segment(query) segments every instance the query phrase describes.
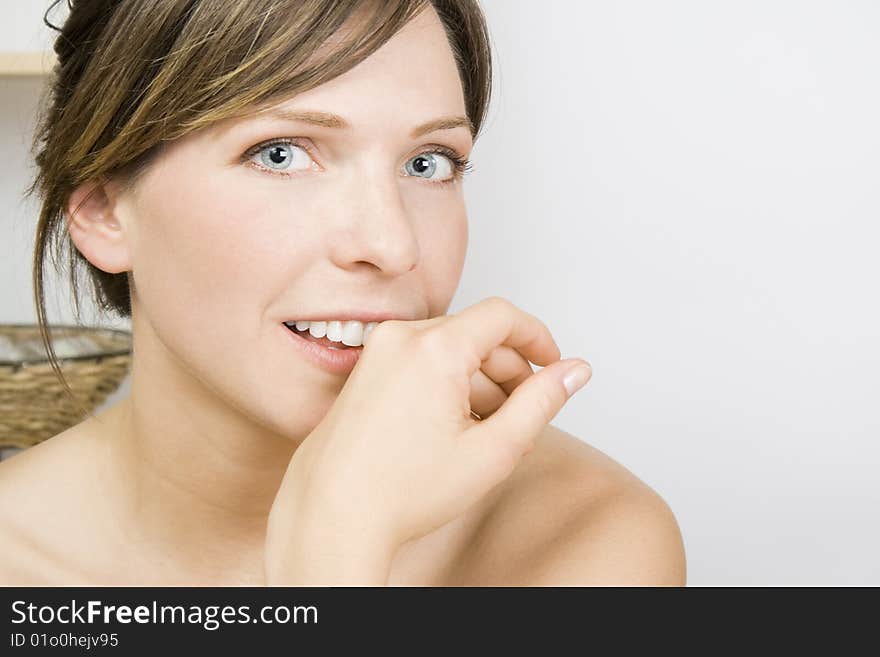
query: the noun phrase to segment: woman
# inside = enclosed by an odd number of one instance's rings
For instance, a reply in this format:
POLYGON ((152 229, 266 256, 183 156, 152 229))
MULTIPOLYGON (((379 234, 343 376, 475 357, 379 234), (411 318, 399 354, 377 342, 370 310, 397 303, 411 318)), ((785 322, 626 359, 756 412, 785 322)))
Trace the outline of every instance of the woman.
POLYGON ((130 397, 0 465, 4 583, 84 585, 480 585, 685 584, 684 554, 675 517, 661 498, 619 464, 548 423, 591 372, 582 359, 563 359, 546 325, 496 296, 449 316, 445 314, 458 284, 468 240, 461 179, 486 112, 491 84, 487 30, 475 0, 357 2, 132 0, 126 3, 75 2, 54 47, 59 57, 50 109, 40 122, 37 188, 43 200, 34 262, 39 318, 45 323, 42 264, 54 233, 71 244, 71 263, 86 267, 100 307, 131 318, 134 343, 130 397))

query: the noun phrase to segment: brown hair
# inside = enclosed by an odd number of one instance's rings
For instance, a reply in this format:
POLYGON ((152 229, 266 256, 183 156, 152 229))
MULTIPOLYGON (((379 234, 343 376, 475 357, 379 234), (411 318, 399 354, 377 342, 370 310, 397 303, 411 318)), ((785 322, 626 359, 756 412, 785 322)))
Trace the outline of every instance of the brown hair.
POLYGON ((40 103, 32 149, 38 169, 26 197, 39 190, 41 208, 37 224, 33 265, 33 289, 40 333, 52 367, 72 399, 72 394, 52 348, 45 307, 44 262, 50 253, 57 274, 65 245, 77 321, 81 323, 77 272, 85 266, 97 308, 131 318, 130 292, 133 281, 129 272, 109 273, 95 267, 71 244, 64 212, 72 192, 84 182, 113 180, 130 189, 168 143, 218 121, 247 114, 324 83, 348 71, 379 48, 421 10, 432 5, 443 25, 457 64, 474 141, 486 117, 491 93, 491 56, 488 30, 477 0, 67 0, 70 15, 59 29, 46 18, 62 0, 54 0, 44 15, 44 24, 59 32, 53 47, 58 59, 40 103), (355 15, 363 19, 342 30, 355 15), (318 48, 328 43, 334 47, 318 54, 318 48))

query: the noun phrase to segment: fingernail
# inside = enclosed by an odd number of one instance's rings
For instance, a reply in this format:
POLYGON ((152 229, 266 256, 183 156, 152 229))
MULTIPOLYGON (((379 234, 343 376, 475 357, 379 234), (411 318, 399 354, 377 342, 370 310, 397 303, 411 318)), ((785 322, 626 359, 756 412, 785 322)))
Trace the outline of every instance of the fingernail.
POLYGON ((577 391, 587 382, 592 372, 591 367, 587 364, 579 364, 567 373, 563 379, 563 384, 569 396, 573 395, 577 391))

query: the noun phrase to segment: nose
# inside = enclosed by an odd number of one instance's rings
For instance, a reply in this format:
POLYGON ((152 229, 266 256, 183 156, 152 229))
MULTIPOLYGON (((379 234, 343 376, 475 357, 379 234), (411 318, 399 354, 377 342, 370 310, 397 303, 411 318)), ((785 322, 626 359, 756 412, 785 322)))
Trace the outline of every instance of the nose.
POLYGON ((360 176, 349 185, 349 193, 340 197, 338 212, 345 215, 333 223, 341 228, 329 237, 331 258, 338 267, 345 269, 356 269, 365 263, 378 269, 389 277, 399 276, 412 270, 417 266, 420 255, 419 245, 412 221, 406 210, 396 181, 390 176, 364 175, 362 171, 360 176))

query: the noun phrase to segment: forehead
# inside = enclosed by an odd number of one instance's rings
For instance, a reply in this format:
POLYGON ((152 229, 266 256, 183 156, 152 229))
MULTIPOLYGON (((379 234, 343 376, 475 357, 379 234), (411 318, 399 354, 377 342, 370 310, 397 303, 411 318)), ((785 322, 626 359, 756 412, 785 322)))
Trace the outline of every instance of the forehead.
MULTIPOLYGON (((430 2, 424 8, 368 57, 340 77, 350 82, 356 82, 363 78, 375 79, 383 75, 410 82, 420 82, 421 87, 451 77, 458 78, 454 56, 443 24, 430 2), (431 73, 426 78, 424 73, 431 73)), ((315 57, 319 59, 330 54, 347 35, 351 28, 347 23, 323 45, 316 50, 315 57)), ((349 20, 353 22, 359 19, 355 13, 349 20)))
POLYGON ((256 110, 249 118, 257 116, 258 112, 304 108, 321 108, 350 118, 353 126, 385 122, 397 116, 398 121, 410 116, 416 119, 446 115, 465 115, 465 103, 457 65, 443 26, 432 6, 428 3, 427 8, 415 17, 371 55, 343 74, 321 85, 256 110))

